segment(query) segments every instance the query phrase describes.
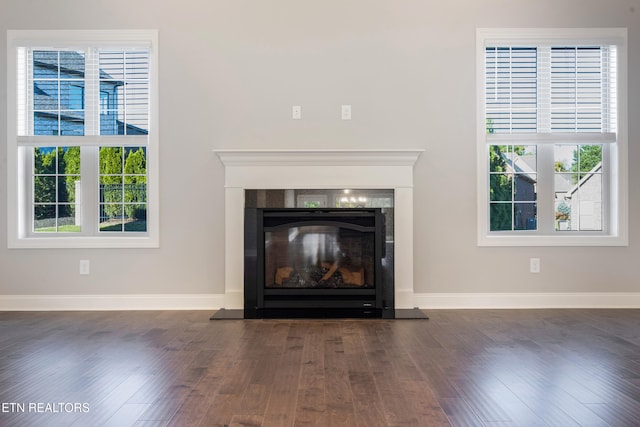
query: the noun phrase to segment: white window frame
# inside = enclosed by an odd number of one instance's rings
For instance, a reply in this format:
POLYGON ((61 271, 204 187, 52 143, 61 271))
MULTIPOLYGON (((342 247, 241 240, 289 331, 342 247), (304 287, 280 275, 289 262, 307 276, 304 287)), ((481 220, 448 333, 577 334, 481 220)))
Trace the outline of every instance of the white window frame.
MULTIPOLYGON (((502 29, 479 28, 476 32, 476 76, 477 98, 476 134, 477 148, 477 240, 479 246, 628 246, 628 192, 627 129, 628 125, 627 106, 627 28, 584 28, 558 29, 548 28, 518 29, 514 28, 502 29), (568 232, 556 231, 548 223, 553 221, 554 204, 548 200, 553 200, 553 146, 558 140, 557 134, 534 133, 522 134, 500 134, 488 135, 486 130, 485 93, 485 48, 489 46, 534 46, 547 45, 560 46, 601 45, 615 45, 617 49, 617 132, 614 140, 603 149, 603 163, 608 170, 603 197, 605 221, 603 232, 573 231, 568 232), (489 228, 489 145, 513 145, 527 145, 534 144, 544 149, 538 151, 538 171, 540 179, 538 183, 538 231, 526 230, 491 232, 489 228)), ((590 135, 581 133, 563 136, 563 142, 579 144, 600 143, 609 137, 605 134, 590 135)))
POLYGON ((7 204, 8 248, 159 248, 159 173, 158 100, 158 30, 7 30, 7 204), (29 138, 48 145, 60 147, 79 145, 90 147, 89 155, 81 154, 82 175, 91 177, 82 186, 82 199, 92 201, 86 204, 89 211, 82 214, 98 216, 98 184, 97 155, 99 146, 122 146, 122 140, 108 136, 36 136, 18 137, 18 97, 26 96, 18 86, 18 67, 17 48, 32 46, 44 46, 54 48, 84 47, 109 48, 144 47, 150 50, 149 101, 149 135, 139 136, 129 136, 126 145, 146 146, 147 178, 147 232, 121 232, 98 233, 93 230, 84 230, 80 233, 34 233, 30 230, 31 220, 30 193, 29 189, 32 153, 29 149, 29 138))

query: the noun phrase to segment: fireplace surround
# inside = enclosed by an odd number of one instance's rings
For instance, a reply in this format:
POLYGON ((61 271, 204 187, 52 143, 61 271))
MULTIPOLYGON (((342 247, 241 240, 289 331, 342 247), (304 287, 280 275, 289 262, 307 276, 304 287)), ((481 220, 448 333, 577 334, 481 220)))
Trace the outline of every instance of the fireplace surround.
POLYGON ((413 245, 413 166, 424 150, 420 149, 330 149, 306 150, 285 149, 263 150, 229 150, 214 150, 224 167, 225 187, 225 239, 224 310, 242 312, 244 308, 244 280, 245 270, 244 225, 245 189, 311 189, 322 188, 345 189, 368 189, 373 188, 394 190, 394 291, 395 311, 414 308, 413 245))

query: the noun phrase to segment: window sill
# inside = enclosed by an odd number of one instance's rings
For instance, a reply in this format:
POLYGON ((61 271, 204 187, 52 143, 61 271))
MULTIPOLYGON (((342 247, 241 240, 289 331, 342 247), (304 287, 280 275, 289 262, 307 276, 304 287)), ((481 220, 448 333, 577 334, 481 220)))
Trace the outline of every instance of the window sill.
POLYGON ((135 236, 101 237, 82 237, 34 237, 9 239, 8 244, 8 249, 57 249, 92 248, 120 249, 133 248, 159 248, 159 239, 154 237, 146 236, 137 237, 135 236))
POLYGON ((552 236, 524 235, 515 236, 513 235, 480 235, 478 238, 478 246, 483 247, 524 247, 528 246, 533 247, 547 246, 552 247, 563 247, 578 246, 591 247, 614 246, 628 246, 628 237, 615 235, 590 235, 570 236, 566 235, 552 236))

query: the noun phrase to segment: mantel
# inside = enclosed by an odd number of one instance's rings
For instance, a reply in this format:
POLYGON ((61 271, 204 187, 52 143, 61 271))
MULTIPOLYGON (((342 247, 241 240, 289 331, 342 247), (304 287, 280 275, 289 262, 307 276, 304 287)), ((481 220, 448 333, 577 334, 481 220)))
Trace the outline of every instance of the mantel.
POLYGON ((413 166, 424 149, 418 149, 301 149, 235 150, 215 149, 214 151, 225 166, 272 166, 295 165, 317 166, 354 165, 377 166, 413 166))
POLYGON ((414 308, 413 257, 413 171, 414 165, 424 150, 419 149, 220 149, 215 152, 225 168, 225 309, 243 309, 244 259, 244 198, 246 189, 334 189, 338 188, 363 189, 389 189, 394 191, 394 195, 395 307, 401 309, 414 308))

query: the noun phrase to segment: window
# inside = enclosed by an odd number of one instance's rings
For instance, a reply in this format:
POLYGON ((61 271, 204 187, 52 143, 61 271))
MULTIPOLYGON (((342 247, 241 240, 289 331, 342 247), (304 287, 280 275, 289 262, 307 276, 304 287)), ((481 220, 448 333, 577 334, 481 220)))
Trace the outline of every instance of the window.
POLYGON ((297 199, 296 206, 300 208, 323 208, 327 207, 327 194, 300 194, 295 198, 297 199))
POLYGON ((477 33, 478 141, 478 243, 484 246, 516 245, 527 246, 627 245, 626 82, 626 29, 479 29, 477 33))
POLYGON ((157 107, 154 102, 157 97, 157 31, 8 31, 8 185, 9 247, 158 247, 158 166, 157 107))

